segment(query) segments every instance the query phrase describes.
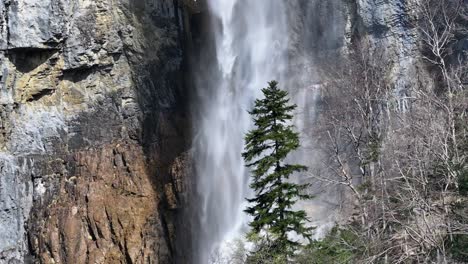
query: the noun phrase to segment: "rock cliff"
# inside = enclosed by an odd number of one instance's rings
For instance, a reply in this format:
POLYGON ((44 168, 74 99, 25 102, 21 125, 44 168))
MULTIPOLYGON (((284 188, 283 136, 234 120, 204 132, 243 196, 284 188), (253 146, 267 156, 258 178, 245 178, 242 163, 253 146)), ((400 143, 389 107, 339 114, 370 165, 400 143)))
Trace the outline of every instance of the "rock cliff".
POLYGON ((1 0, 0 5, 0 245, 0 263, 168 263, 172 261, 175 239, 174 223, 180 205, 181 175, 189 134, 186 106, 187 93, 184 78, 187 36, 186 21, 189 11, 185 5, 176 0, 1 0))

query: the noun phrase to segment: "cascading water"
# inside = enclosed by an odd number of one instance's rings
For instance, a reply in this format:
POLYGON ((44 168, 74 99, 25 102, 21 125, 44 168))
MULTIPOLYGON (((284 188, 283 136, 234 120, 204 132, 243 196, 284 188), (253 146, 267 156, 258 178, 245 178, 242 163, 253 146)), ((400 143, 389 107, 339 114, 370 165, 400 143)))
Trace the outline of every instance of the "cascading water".
MULTIPOLYGON (((245 198, 253 195, 249 189, 249 176, 241 156, 243 149, 245 133, 251 128, 251 119, 247 111, 251 109, 255 99, 261 96, 261 90, 271 80, 277 80, 282 88, 288 89, 293 101, 299 105, 296 124, 301 131, 303 148, 294 155, 295 161, 311 166, 313 153, 309 149, 312 143, 307 132, 312 124, 317 95, 315 87, 316 77, 313 72, 311 54, 320 50, 309 44, 319 30, 310 33, 309 24, 311 15, 323 1, 320 0, 206 0, 211 18, 208 28, 211 34, 205 46, 201 47, 204 54, 199 58, 195 72, 197 101, 195 108, 195 122, 194 155, 196 166, 197 226, 194 238, 194 264, 210 264, 210 258, 219 248, 222 252, 225 243, 242 237, 247 228, 248 217, 242 212, 247 206, 245 198)), ((312 215, 325 215, 326 210, 316 199, 313 205, 306 203, 299 205, 312 215)), ((320 226, 329 221, 320 216, 314 218, 320 226)))
POLYGON ((250 117, 248 113, 253 101, 261 94, 261 88, 265 87, 268 81, 274 79, 281 81, 286 64, 287 34, 287 27, 284 4, 282 0, 257 0, 253 1, 233 0, 209 0, 208 5, 213 18, 214 38, 216 49, 216 68, 198 79, 199 117, 196 128, 195 151, 197 182, 197 189, 200 199, 200 234, 196 239, 197 263, 208 264, 211 253, 224 242, 241 237, 242 231, 246 224, 245 207, 245 198, 249 195, 248 178, 241 155, 244 135, 251 125, 250 117))

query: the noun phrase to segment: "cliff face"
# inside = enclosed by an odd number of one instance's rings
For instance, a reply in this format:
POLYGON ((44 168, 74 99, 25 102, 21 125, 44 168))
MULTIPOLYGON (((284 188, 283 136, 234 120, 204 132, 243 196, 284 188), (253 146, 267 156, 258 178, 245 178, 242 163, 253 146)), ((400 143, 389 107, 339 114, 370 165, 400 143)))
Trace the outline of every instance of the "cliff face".
MULTIPOLYGON (((372 49, 376 49, 385 50, 385 55, 390 63, 392 64, 390 73, 392 82, 397 96, 401 98, 407 98, 409 87, 414 86, 417 81, 413 79, 415 75, 422 70, 421 60, 420 45, 421 41, 419 33, 416 27, 418 9, 417 4, 424 2, 419 0, 402 0, 380 1, 358 0, 349 4, 349 17, 347 25, 347 34, 349 41, 363 41, 369 43, 372 49)), ((406 102, 401 101, 400 110, 404 110, 408 106, 406 102)))
POLYGON ((335 51, 348 51, 354 49, 357 42, 367 42, 374 47, 378 46, 386 49, 387 55, 392 58, 392 62, 404 71, 414 62, 418 55, 418 45, 419 37, 415 25, 417 9, 415 5, 420 0, 391 0, 385 1, 363 0, 332 0, 328 1, 308 0, 287 1, 290 16, 289 21, 291 29, 290 36, 290 48, 293 60, 297 63, 298 57, 312 58, 316 67, 320 67, 321 61, 316 59, 330 54, 336 57, 335 51))
POLYGON ((2 0, 0 4, 0 251, 0 263, 21 263, 31 260, 43 263, 168 263, 173 259, 174 235, 174 219, 180 206, 178 195, 182 189, 181 174, 184 158, 178 158, 186 150, 189 131, 185 105, 186 90, 183 81, 186 31, 184 27, 185 7, 173 0, 120 0, 116 1, 102 0, 2 0))

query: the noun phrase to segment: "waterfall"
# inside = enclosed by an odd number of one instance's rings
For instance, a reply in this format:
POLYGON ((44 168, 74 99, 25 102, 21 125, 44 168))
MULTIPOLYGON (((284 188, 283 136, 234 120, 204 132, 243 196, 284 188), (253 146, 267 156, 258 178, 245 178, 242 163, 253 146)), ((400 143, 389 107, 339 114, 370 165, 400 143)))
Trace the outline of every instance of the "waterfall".
MULTIPOLYGON (((253 195, 249 187, 249 173, 246 169, 241 155, 244 143, 244 135, 252 126, 248 111, 252 108, 254 100, 262 95, 261 89, 267 86, 267 82, 273 79, 279 81, 280 87, 289 91, 293 102, 299 104, 295 123, 301 134, 302 148, 291 156, 294 161, 310 166, 314 166, 311 135, 309 131, 314 122, 315 104, 317 97, 317 76, 314 71, 313 56, 329 46, 339 33, 325 34, 321 36, 322 32, 311 19, 319 15, 317 10, 325 10, 329 14, 333 14, 335 5, 339 5, 339 0, 328 3, 316 0, 300 0, 296 1, 278 0, 207 0, 210 19, 207 31, 211 34, 201 48, 202 54, 197 63, 195 72, 196 90, 194 154, 196 175, 197 215, 197 230, 194 236, 194 263, 203 264, 209 263, 210 256, 218 249, 222 251, 225 243, 242 237, 247 229, 248 218, 243 211, 247 205, 245 198, 253 195), (320 45, 311 45, 316 39, 320 45)), ((312 203, 301 203, 299 206, 313 216, 314 224, 326 226, 333 222, 327 219, 330 207, 316 198, 312 203)), ((336 37, 337 41, 333 41, 339 44, 342 40, 336 37)), ((330 197, 325 197, 326 202, 330 202, 330 197)))
POLYGON ((200 201, 200 235, 195 239, 198 263, 205 264, 214 250, 225 242, 241 237, 247 222, 246 216, 243 212, 246 205, 245 199, 249 194, 248 182, 249 176, 241 156, 244 135, 252 125, 248 112, 255 98, 261 95, 261 89, 267 85, 267 81, 275 79, 280 81, 284 79, 283 73, 286 66, 287 32, 287 24, 284 3, 280 0, 257 0, 253 1, 231 0, 208 0, 208 8, 212 15, 212 27, 214 31, 215 51, 216 57, 209 71, 198 78, 198 114, 195 141, 195 151, 197 182, 197 191, 200 201))

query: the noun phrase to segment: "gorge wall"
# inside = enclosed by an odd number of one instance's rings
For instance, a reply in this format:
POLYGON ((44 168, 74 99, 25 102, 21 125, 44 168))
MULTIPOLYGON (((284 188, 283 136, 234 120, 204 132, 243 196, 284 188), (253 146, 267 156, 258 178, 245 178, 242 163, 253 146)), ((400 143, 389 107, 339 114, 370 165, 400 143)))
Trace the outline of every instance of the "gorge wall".
POLYGON ((173 261, 175 219, 179 206, 179 194, 183 188, 181 180, 190 131, 186 110, 187 93, 184 78, 187 39, 186 22, 190 10, 182 1, 164 0, 145 1, 73 0, 2 0, 0 6, 0 263, 169 263, 173 261))

